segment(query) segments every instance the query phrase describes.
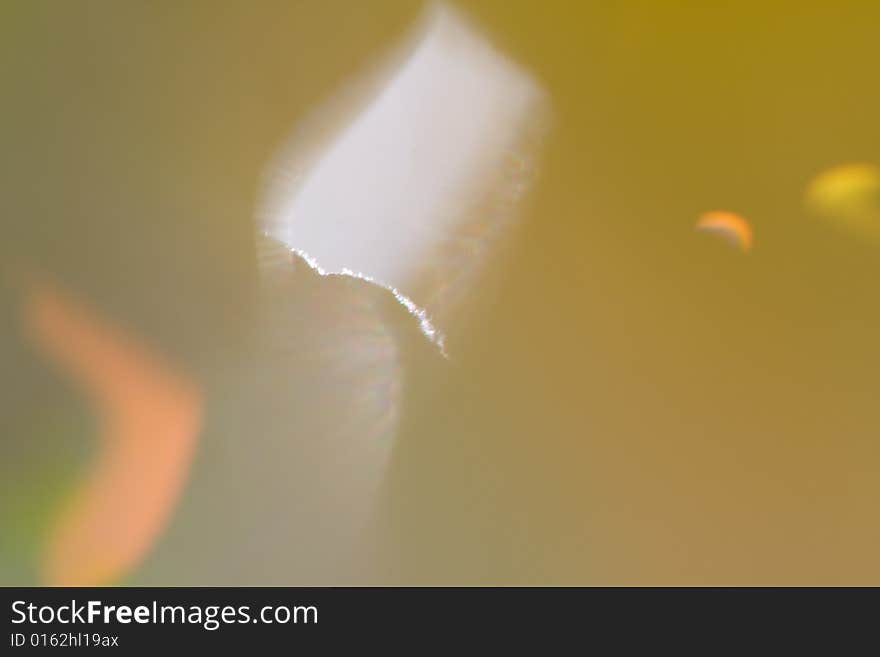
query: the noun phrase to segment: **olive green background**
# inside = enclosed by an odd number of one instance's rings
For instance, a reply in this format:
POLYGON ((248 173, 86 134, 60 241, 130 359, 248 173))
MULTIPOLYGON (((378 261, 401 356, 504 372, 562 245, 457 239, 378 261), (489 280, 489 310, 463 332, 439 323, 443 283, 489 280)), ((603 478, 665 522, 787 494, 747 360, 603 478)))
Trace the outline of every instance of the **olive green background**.
MULTIPOLYGON (((479 300, 484 312, 456 363, 471 400, 481 453, 504 473, 506 503, 521 507, 525 520, 517 558, 502 583, 615 584, 880 584, 880 439, 877 397, 880 250, 805 213, 802 193, 813 175, 834 164, 880 160, 879 5, 875 2, 514 2, 457 2, 504 52, 534 74, 552 100, 554 120, 519 240, 497 267, 502 286, 479 300), (748 255, 692 228, 700 212, 734 210, 751 220, 756 246, 748 255)), ((254 278, 253 218, 265 166, 289 133, 312 109, 396 42, 422 11, 420 2, 314 0, 305 2, 2 2, 0 6, 2 257, 48 271, 114 317, 163 346, 210 386, 235 368, 222 357, 241 331, 254 278)), ((16 328, 16 294, 5 287, 0 372, 4 568, 6 581, 30 581, 28 551, 38 544, 40 504, 88 453, 91 429, 84 410, 69 410, 70 421, 54 421, 76 398, 23 347, 16 328)))

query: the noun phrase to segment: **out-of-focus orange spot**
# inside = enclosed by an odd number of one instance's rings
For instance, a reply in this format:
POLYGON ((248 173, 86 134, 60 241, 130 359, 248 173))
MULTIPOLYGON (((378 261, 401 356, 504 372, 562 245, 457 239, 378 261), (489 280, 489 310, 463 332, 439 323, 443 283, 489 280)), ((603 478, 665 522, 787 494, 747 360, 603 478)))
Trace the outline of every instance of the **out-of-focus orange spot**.
POLYGON ((101 424, 99 453, 90 473, 75 492, 53 525, 43 563, 43 577, 48 585, 97 585, 115 582, 144 558, 164 527, 186 479, 201 425, 202 399, 200 388, 141 343, 104 319, 93 310, 42 279, 28 281, 23 316, 26 332, 40 351, 69 376, 94 404, 101 424))
POLYGON ((696 224, 696 229, 718 235, 724 238, 744 252, 750 251, 753 245, 753 233, 750 225, 747 220, 735 213, 726 211, 711 211, 701 215, 696 224))

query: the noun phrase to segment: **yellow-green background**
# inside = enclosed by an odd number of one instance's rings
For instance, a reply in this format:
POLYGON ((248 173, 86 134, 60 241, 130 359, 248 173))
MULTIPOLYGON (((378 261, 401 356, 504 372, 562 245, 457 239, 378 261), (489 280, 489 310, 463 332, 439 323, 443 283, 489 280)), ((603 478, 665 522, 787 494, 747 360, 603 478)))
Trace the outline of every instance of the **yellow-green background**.
MULTIPOLYGON (((520 240, 504 263, 502 290, 485 294, 484 313, 457 363, 474 405, 481 454, 503 472, 505 504, 521 507, 527 519, 508 575, 509 583, 744 584, 880 583, 880 439, 877 398, 880 249, 808 216, 801 202, 806 183, 823 168, 852 161, 880 161, 879 6, 874 2, 499 2, 458 2, 507 54, 533 73, 551 97, 555 118, 520 240), (692 228, 699 213, 717 208, 739 212, 753 224, 756 248, 747 256, 692 228)), ((251 231, 261 176, 269 159, 299 120, 400 37, 422 9, 418 2, 316 0, 304 2, 4 2, 0 6, 2 97, 3 255, 32 261, 160 342, 210 379, 237 323, 253 270, 251 231)), ((21 387, 26 359, 11 347, 0 390, 9 398, 3 440, 7 532, 17 532, 15 487, 38 479, 34 457, 21 457, 22 428, 47 415, 38 399, 52 383, 21 387)), ((40 420, 54 454, 85 438, 84 419, 72 437, 40 420)), ((14 335, 14 295, 6 294, 4 340, 14 335)))

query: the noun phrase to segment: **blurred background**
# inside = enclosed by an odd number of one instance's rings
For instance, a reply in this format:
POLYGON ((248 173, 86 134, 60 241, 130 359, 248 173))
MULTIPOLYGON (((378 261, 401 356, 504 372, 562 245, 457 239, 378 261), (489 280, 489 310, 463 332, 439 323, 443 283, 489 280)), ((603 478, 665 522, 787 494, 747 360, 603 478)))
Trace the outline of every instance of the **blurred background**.
POLYGON ((454 2, 497 49, 531 74, 549 96, 553 118, 516 240, 500 252, 473 294, 474 317, 448 361, 425 349, 407 318, 378 292, 316 278, 294 285, 286 320, 263 312, 255 224, 266 167, 294 128, 407 35, 425 7, 411 1, 191 2, 1 2, 3 287, 0 307, 0 583, 275 584, 880 584, 878 392, 880 240, 812 211, 804 197, 814 177, 840 164, 880 164, 880 92, 873 80, 880 51, 876 2, 454 2), (127 422, 101 411, 129 381, 135 417, 166 418, 182 438, 137 447, 101 461, 102 435, 127 422), (752 225, 755 246, 748 252, 693 228, 702 212, 735 211, 752 225), (90 494, 86 538, 64 529, 90 494), (276 336, 266 324, 293 322, 276 336), (324 426, 349 417, 351 427, 324 426))

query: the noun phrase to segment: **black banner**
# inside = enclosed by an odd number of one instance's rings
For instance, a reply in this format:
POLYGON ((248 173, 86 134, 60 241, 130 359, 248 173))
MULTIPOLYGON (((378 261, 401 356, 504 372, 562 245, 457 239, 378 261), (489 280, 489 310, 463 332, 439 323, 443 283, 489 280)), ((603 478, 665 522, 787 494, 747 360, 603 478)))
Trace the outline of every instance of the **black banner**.
POLYGON ((877 591, 788 589, 534 588, 0 588, 5 629, 2 654, 17 654, 30 651, 108 648, 124 653, 152 649, 246 649, 258 647, 327 648, 393 646, 421 649, 432 644, 464 645, 477 636, 496 644, 514 644, 537 639, 540 643, 613 641, 616 646, 650 647, 662 639, 678 644, 710 635, 710 643, 741 643, 745 637, 768 631, 791 638, 812 636, 847 608, 846 629, 872 628, 877 591))

